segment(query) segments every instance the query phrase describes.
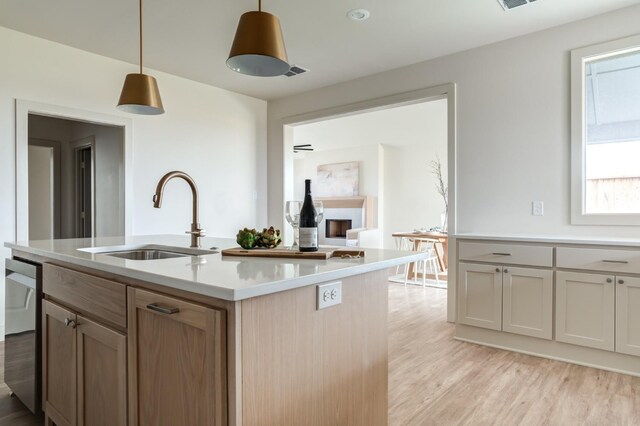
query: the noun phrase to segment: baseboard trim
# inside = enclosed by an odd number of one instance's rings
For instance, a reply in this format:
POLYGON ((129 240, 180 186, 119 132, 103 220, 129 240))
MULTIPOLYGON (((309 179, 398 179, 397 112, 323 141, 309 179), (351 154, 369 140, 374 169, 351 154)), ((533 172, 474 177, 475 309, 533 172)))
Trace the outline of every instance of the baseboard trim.
POLYGON ((524 354, 618 373, 640 377, 640 357, 573 345, 555 341, 551 341, 508 333, 457 324, 454 339, 466 342, 524 354))

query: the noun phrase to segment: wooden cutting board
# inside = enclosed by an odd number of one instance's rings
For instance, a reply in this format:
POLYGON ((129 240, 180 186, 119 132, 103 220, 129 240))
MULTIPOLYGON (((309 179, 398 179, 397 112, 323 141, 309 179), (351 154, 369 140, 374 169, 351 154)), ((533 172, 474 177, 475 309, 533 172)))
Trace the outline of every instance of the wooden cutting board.
POLYGON ((255 257, 276 258, 287 258, 308 259, 325 260, 334 257, 364 257, 364 250, 352 249, 326 248, 320 248, 315 252, 304 252, 294 251, 284 248, 275 248, 271 249, 261 248, 256 248, 248 250, 239 247, 221 250, 222 255, 233 256, 255 257))

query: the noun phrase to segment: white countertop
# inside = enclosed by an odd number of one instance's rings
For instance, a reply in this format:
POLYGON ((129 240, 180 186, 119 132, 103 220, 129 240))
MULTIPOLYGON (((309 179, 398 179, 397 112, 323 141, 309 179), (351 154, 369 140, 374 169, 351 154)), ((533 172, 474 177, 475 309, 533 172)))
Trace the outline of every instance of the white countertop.
MULTIPOLYGON (((114 274, 133 278, 195 293, 227 300, 240 300, 347 277, 388 268, 424 258, 426 254, 391 250, 366 249, 365 258, 351 259, 334 258, 327 260, 289 259, 275 259, 223 256, 219 253, 214 254, 145 261, 124 259, 80 250, 101 247, 159 245, 189 248, 190 236, 168 235, 154 235, 152 236, 108 237, 103 238, 50 240, 5 243, 5 247, 114 274)), ((222 249, 238 246, 234 240, 206 237, 201 239, 202 248, 218 247, 222 249)))
POLYGON ((595 245, 606 245, 619 246, 640 247, 640 240, 636 238, 618 238, 596 237, 566 236, 548 236, 542 235, 538 236, 524 235, 468 234, 457 234, 453 237, 457 239, 474 240, 485 240, 515 242, 532 242, 556 244, 572 244, 595 245))

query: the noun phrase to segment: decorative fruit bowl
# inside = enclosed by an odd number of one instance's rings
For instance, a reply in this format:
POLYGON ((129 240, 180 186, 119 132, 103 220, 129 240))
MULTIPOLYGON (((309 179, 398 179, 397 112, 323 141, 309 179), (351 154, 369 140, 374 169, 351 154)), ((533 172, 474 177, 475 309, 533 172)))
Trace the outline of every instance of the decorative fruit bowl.
POLYGON ((268 229, 264 227, 262 232, 259 232, 254 229, 250 229, 246 228, 239 230, 236 236, 236 241, 243 249, 264 248, 271 249, 277 247, 281 242, 280 230, 276 230, 272 225, 268 229))

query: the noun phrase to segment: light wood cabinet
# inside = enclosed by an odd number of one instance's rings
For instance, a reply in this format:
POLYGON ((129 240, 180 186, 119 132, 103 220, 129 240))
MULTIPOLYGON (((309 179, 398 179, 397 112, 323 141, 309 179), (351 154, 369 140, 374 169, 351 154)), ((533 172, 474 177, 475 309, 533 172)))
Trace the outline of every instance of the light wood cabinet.
POLYGON ((43 403, 46 416, 58 426, 76 426, 77 401, 76 372, 77 372, 76 353, 77 335, 75 329, 70 326, 77 321, 75 313, 44 299, 42 308, 43 334, 43 403))
POLYGON ((77 335, 77 370, 78 426, 123 425, 127 424, 126 336, 83 317, 78 314, 77 335))
POLYGON ((458 322, 464 324, 496 330, 502 330, 502 266, 492 265, 459 263, 458 277, 459 283, 459 291, 458 322))
POLYGON ((126 338, 122 334, 103 326, 46 299, 43 303, 43 313, 44 407, 46 417, 58 426, 89 425, 126 425, 126 338))
POLYGON ((546 339, 552 339, 553 329, 553 272, 549 270, 528 268, 503 267, 503 331, 546 339))
POLYGON ((226 412, 224 311, 139 289, 130 287, 128 291, 129 353, 129 425, 219 425, 226 424, 226 412))
POLYGON ((632 355, 640 356, 640 278, 636 278, 621 276, 616 276, 616 352, 632 355))
POLYGON ((612 351, 614 350, 615 324, 615 287, 613 275, 569 272, 559 271, 556 275, 556 340, 562 342, 612 351))

